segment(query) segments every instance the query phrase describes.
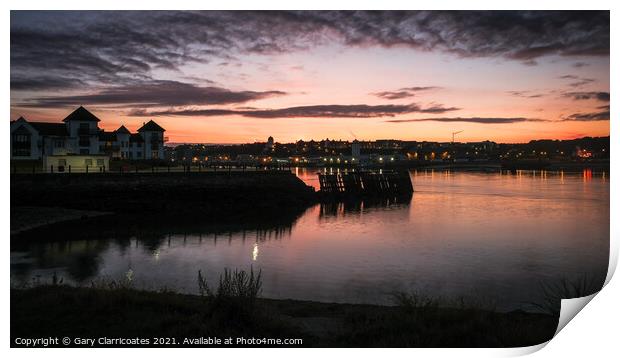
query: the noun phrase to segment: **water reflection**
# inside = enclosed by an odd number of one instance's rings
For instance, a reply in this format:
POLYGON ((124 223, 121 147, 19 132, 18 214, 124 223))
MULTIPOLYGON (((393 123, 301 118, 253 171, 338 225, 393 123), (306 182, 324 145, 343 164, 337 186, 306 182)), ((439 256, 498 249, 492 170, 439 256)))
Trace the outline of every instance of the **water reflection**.
MULTIPOLYGON (((213 223, 209 219, 189 221, 167 218, 99 218, 77 224, 53 226, 11 241, 11 283, 17 283, 38 276, 50 278, 55 271, 69 283, 86 284, 100 277, 121 278, 129 276, 136 286, 152 289, 165 287, 191 293, 197 293, 196 276, 200 269, 210 282, 216 282, 223 268, 262 269, 264 281, 263 292, 264 297, 341 302, 388 303, 393 290, 416 290, 434 297, 481 296, 494 298, 499 309, 513 309, 539 298, 540 282, 560 277, 577 277, 585 274, 603 280, 609 253, 609 180, 598 173, 537 172, 459 173, 440 171, 411 171, 415 193, 408 199, 391 198, 375 201, 328 203, 311 207, 299 216, 274 222, 213 223)), ((311 184, 316 173, 308 173, 311 184)))
POLYGON ((215 247, 223 245, 232 246, 237 239, 242 246, 249 242, 254 242, 253 260, 258 256, 258 243, 290 237, 296 218, 270 221, 219 224, 207 222, 184 221, 180 218, 160 217, 131 217, 126 215, 99 217, 58 224, 16 235, 11 238, 11 284, 20 285, 35 278, 48 279, 54 274, 61 274, 67 283, 87 284, 108 270, 107 265, 110 253, 114 252, 114 259, 126 260, 129 270, 109 275, 109 279, 120 279, 129 271, 133 278, 132 257, 150 258, 149 263, 155 265, 165 262, 165 255, 179 247, 215 247))
POLYGON ((324 219, 329 218, 341 218, 350 215, 359 215, 370 210, 377 209, 385 209, 389 208, 394 209, 403 209, 410 204, 412 195, 403 195, 405 196, 372 197, 361 200, 352 200, 334 201, 322 203, 320 205, 319 217, 324 219))
MULTIPOLYGON (((230 226, 222 227, 211 225, 182 226, 166 220, 153 222, 142 218, 131 218, 125 217, 114 217, 94 218, 66 225, 54 225, 44 231, 36 230, 20 235, 12 240, 11 271, 13 279, 22 282, 28 281, 34 276, 46 277, 58 271, 64 272, 70 281, 79 284, 88 283, 100 273, 101 263, 109 251, 116 251, 120 257, 130 257, 137 253, 145 257, 150 257, 154 265, 162 260, 162 255, 176 247, 216 247, 223 244, 229 246, 234 245, 233 240, 239 240, 241 245, 245 245, 247 240, 253 243, 251 255, 252 261, 257 261, 260 253, 259 244, 272 240, 280 240, 290 238, 296 221, 287 224, 263 222, 258 229, 251 226, 230 226)), ((307 211, 311 215, 318 215, 319 219, 337 218, 376 209, 399 208, 410 205, 411 196, 404 197, 376 198, 361 200, 336 201, 318 204, 307 211)), ((134 270, 130 268, 125 274, 125 278, 134 276, 134 270)))

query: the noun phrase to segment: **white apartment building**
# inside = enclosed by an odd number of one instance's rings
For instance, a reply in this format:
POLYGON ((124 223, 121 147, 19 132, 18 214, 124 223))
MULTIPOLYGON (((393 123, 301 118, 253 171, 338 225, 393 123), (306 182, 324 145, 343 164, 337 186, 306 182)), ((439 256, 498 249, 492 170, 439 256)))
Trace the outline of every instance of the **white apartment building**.
POLYGON ((99 128, 100 119, 81 106, 65 118, 62 123, 37 122, 29 121, 22 117, 10 123, 11 138, 10 145, 11 160, 42 160, 47 156, 105 156, 111 159, 146 160, 155 159, 164 159, 163 145, 166 139, 163 135, 166 130, 151 120, 138 129, 136 133, 131 133, 124 125, 112 132, 107 132, 99 128))

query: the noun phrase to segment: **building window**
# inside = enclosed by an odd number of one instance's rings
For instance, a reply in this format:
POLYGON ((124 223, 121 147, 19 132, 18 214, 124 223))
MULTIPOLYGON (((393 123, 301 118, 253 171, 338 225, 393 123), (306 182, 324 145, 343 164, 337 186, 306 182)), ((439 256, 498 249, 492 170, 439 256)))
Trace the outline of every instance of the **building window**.
POLYGON ((13 152, 13 156, 20 157, 29 157, 31 154, 30 150, 24 149, 14 149, 13 152))
POLYGON ((31 155, 31 136, 27 134, 14 134, 13 137, 13 156, 20 156, 25 157, 31 155))
POLYGON ((64 146, 64 141, 62 140, 54 140, 54 143, 53 144, 55 148, 63 148, 64 146))
POLYGON ((92 166, 92 159, 85 159, 85 165, 88 166, 92 166))
POLYGON ((90 154, 89 151, 89 149, 80 149, 80 154, 84 155, 85 153, 86 155, 90 154))
POLYGON ((142 152, 137 152, 137 157, 140 158, 142 157, 142 152))
POLYGON ((78 134, 83 135, 89 135, 90 133, 90 127, 89 123, 80 123, 79 126, 78 130, 78 134))
POLYGON ((19 135, 14 135, 14 142, 19 143, 30 143, 30 135, 22 134, 17 134, 19 135))
POLYGON ((102 159, 97 159, 97 166, 104 166, 104 160, 102 159))

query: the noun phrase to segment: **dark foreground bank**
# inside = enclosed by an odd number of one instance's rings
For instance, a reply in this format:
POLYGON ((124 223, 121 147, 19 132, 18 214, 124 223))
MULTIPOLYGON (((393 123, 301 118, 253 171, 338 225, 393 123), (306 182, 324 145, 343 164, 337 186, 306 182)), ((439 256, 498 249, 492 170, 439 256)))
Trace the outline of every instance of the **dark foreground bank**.
POLYGON ((474 308, 442 308, 427 304, 389 307, 383 306, 323 303, 286 300, 259 299, 249 306, 238 306, 241 302, 217 302, 202 296, 185 295, 168 292, 150 292, 121 287, 109 288, 76 288, 60 285, 11 290, 11 346, 16 347, 30 339, 45 337, 59 337, 58 344, 48 341, 53 346, 64 346, 62 338, 69 337, 70 346, 76 346, 76 339, 83 339, 80 346, 91 345, 87 338, 94 339, 94 346, 118 346, 116 338, 132 338, 130 346, 152 346, 169 347, 192 346, 232 346, 341 347, 511 347, 535 345, 551 339, 557 326, 557 318, 546 315, 521 312, 500 313, 474 308), (232 338, 231 344, 226 344, 226 338, 232 338), (275 344, 278 338, 282 344, 275 344))
POLYGON ((153 173, 35 174, 12 174, 10 183, 11 191, 11 207, 60 207, 65 209, 94 211, 128 215, 150 215, 155 214, 191 218, 213 218, 219 221, 228 219, 237 221, 249 216, 256 218, 282 215, 282 213, 300 212, 317 200, 315 191, 289 171, 266 171, 265 172, 153 173))

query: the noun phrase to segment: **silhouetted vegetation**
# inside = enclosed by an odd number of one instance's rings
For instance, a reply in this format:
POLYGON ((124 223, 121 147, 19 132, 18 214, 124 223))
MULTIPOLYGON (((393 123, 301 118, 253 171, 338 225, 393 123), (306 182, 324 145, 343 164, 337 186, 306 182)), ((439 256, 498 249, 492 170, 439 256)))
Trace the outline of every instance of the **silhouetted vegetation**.
POLYGON ((199 293, 206 298, 215 316, 222 320, 226 320, 232 323, 254 323, 257 314, 256 307, 256 302, 261 290, 262 284, 261 271, 256 274, 251 266, 249 273, 243 270, 236 270, 225 269, 223 274, 219 277, 219 284, 216 291, 211 289, 207 281, 199 270, 198 274, 198 279, 199 293))
POLYGON ((539 312, 560 318, 561 300, 587 296, 599 291, 603 287, 603 282, 593 277, 605 277, 600 275, 590 276, 585 274, 579 277, 571 279, 563 278, 553 281, 540 282, 540 288, 543 298, 541 302, 530 302, 529 304, 539 312))
POLYGON ((63 336, 76 337, 174 337, 181 345, 184 338, 221 337, 303 338, 303 346, 342 347, 507 347, 539 344, 552 338, 557 324, 557 318, 546 314, 537 314, 520 311, 501 313, 467 305, 462 301, 458 308, 443 307, 441 300, 425 297, 415 293, 394 293, 396 306, 385 306, 327 303, 259 298, 262 284, 261 272, 251 271, 225 270, 220 277, 217 289, 213 289, 199 270, 197 278, 200 296, 185 295, 166 290, 151 292, 133 289, 129 278, 118 281, 101 280, 91 283, 90 288, 79 288, 62 285, 62 279, 55 275, 51 283, 37 281, 28 286, 11 290, 11 336, 17 337, 63 336))

